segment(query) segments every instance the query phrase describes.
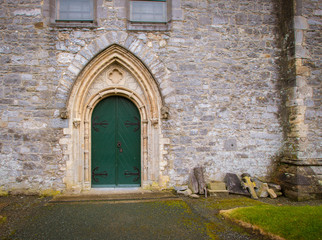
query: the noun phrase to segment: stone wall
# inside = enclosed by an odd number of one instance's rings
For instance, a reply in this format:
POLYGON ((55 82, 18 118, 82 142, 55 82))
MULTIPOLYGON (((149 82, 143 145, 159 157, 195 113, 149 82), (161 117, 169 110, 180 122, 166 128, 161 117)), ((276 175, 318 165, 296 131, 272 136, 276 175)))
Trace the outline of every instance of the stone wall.
POLYGON ((171 140, 168 158, 169 164, 167 169, 173 184, 179 184, 186 181, 189 171, 197 165, 205 166, 207 179, 223 179, 226 172, 233 172, 239 174, 247 172, 253 175, 266 176, 274 161, 282 145, 282 131, 279 118, 280 93, 278 85, 279 75, 277 62, 279 55, 279 51, 277 43, 277 18, 275 14, 278 8, 274 1, 256 1, 256 3, 248 1, 182 1, 181 5, 184 13, 184 20, 173 22, 173 29, 165 49, 167 54, 163 57, 169 69, 172 85, 176 90, 175 100, 169 104, 170 112, 170 120, 164 123, 164 132, 171 140))
MULTIPOLYGON (((166 74, 151 70, 156 79, 169 112, 169 120, 162 120, 161 133, 164 138, 169 140, 162 150, 164 154, 160 168, 162 175, 169 177, 168 187, 178 184, 185 184, 190 170, 199 164, 206 168, 206 180, 222 180, 227 171, 239 174, 246 172, 258 176, 268 176, 283 149, 284 129, 283 105, 281 59, 280 11, 282 2, 271 0, 231 0, 208 1, 204 0, 172 0, 172 20, 169 31, 127 31, 126 1, 98 0, 98 26, 93 28, 59 27, 51 25, 49 0, 0 0, 0 25, 1 29, 0 62, 0 123, 1 127, 0 186, 6 190, 28 190, 37 192, 47 189, 64 190, 69 146, 59 139, 69 139, 69 133, 62 130, 68 127, 69 119, 60 119, 60 113, 64 110, 69 93, 76 77, 68 73, 76 56, 80 68, 87 64, 87 58, 94 57, 89 46, 103 36, 108 36, 108 44, 115 43, 132 50, 146 65, 157 68, 158 64, 165 67, 166 74), (86 51, 93 55, 85 56, 86 51)), ((306 32, 307 43, 313 59, 303 63, 313 69, 307 81, 314 91, 312 97, 307 99, 306 123, 309 127, 310 140, 308 147, 313 158, 321 154, 315 146, 320 142, 320 130, 317 118, 320 110, 318 103, 319 77, 319 34, 313 30, 319 28, 320 10, 317 2, 310 0, 306 9, 311 31, 306 32)))
POLYGON ((62 137, 62 129, 68 123, 57 118, 59 110, 55 105, 54 99, 58 77, 63 66, 58 66, 57 50, 55 46, 57 38, 44 24, 42 13, 42 0, 19 1, 3 0, 0 3, 0 36, 1 41, 0 48, 0 118, 1 131, 0 136, 1 140, 0 167, 0 187, 11 190, 38 191, 42 189, 63 189, 64 166, 66 160, 62 158, 63 147, 58 143, 58 139, 62 137))

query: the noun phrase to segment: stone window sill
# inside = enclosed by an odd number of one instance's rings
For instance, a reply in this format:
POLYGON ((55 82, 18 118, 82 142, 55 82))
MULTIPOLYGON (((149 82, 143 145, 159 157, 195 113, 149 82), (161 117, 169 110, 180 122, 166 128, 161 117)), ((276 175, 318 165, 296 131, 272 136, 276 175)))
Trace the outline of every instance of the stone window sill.
POLYGON ((150 23, 134 22, 128 21, 127 26, 127 30, 134 31, 169 31, 171 28, 171 24, 170 22, 166 23, 150 23))
POLYGON ((84 22, 64 21, 58 21, 50 23, 51 27, 64 28, 97 28, 98 26, 99 25, 95 22, 84 22))

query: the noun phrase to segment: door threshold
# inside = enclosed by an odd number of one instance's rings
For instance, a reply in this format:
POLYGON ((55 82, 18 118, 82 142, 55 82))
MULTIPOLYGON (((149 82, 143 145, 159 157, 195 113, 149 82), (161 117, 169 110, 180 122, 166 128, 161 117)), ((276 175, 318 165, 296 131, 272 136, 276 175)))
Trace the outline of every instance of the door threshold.
POLYGON ((88 202, 113 202, 111 203, 118 202, 140 201, 142 200, 146 201, 167 200, 179 200, 178 196, 175 195, 171 192, 167 192, 159 191, 157 192, 149 190, 143 190, 142 188, 120 189, 105 189, 100 190, 96 189, 92 189, 88 191, 81 192, 80 194, 68 195, 58 195, 53 198, 49 203, 59 203, 88 202))

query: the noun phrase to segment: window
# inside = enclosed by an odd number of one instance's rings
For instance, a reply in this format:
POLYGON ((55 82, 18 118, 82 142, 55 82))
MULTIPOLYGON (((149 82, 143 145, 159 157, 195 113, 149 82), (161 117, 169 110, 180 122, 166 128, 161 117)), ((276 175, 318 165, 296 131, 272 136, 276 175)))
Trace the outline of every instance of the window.
POLYGON ((93 21, 93 0, 56 0, 56 21, 76 21, 80 22, 85 21, 93 21))
POLYGON ((149 1, 145 0, 141 1, 137 0, 134 0, 130 1, 130 21, 135 22, 158 22, 163 23, 167 22, 167 4, 166 0, 151 0, 149 1))
POLYGON ((171 6, 172 0, 128 0, 128 23, 127 30, 146 30, 165 31, 170 29, 171 11, 171 6))
POLYGON ((48 0, 49 4, 50 20, 51 25, 55 27, 80 27, 93 28, 97 27, 96 17, 97 11, 96 12, 97 6, 97 0, 48 0))

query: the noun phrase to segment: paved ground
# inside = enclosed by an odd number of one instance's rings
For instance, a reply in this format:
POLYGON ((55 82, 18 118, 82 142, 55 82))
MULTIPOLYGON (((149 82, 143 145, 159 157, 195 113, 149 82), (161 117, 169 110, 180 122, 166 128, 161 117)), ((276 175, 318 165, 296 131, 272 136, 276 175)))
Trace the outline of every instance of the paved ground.
POLYGON ((260 204, 261 202, 238 196, 230 196, 224 199, 204 198, 200 199, 180 198, 167 194, 140 194, 124 195, 120 194, 106 197, 98 196, 87 196, 79 198, 67 197, 54 200, 32 196, 12 196, 0 198, 0 239, 62 239, 66 240, 71 239, 146 239, 221 239, 265 239, 264 237, 248 232, 241 228, 225 221, 218 215, 219 209, 228 209, 234 207, 260 204))

